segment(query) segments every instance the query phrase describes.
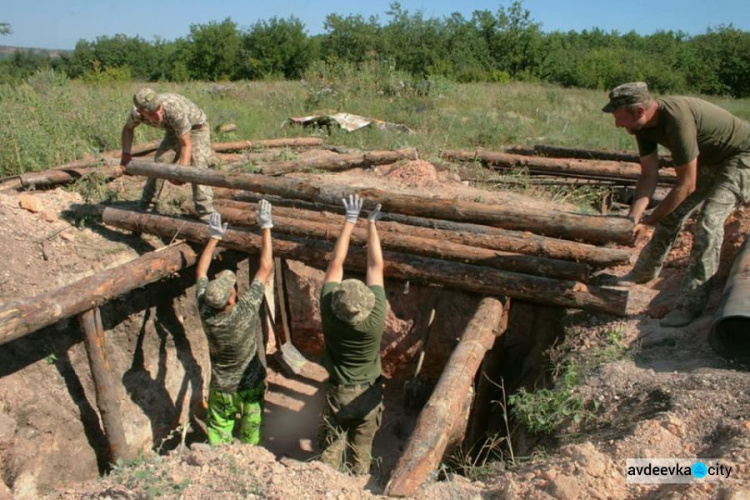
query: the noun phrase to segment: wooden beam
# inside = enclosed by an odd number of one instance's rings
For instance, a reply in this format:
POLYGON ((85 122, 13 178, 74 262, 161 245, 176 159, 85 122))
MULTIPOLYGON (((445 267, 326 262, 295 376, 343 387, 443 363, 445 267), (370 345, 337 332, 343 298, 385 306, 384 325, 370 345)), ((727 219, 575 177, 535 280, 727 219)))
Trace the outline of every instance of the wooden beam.
POLYGON ((310 137, 300 137, 298 138, 286 138, 259 140, 248 140, 228 142, 215 143, 211 146, 215 152, 226 152, 257 148, 270 148, 293 147, 310 147, 319 146, 323 144, 322 138, 310 137))
POLYGON ((415 160, 419 158, 415 148, 407 148, 399 150, 383 151, 374 151, 356 154, 345 154, 300 160, 277 162, 255 165, 263 175, 280 175, 293 172, 299 172, 313 170, 323 170, 333 172, 342 171, 355 168, 365 168, 373 165, 390 164, 402 160, 415 160))
POLYGON ((468 417, 467 406, 467 395, 473 394, 473 382, 486 352, 493 346, 499 325, 504 325, 503 317, 506 313, 502 304, 498 299, 486 297, 481 302, 476 313, 465 329, 458 344, 446 364, 428 402, 420 413, 414 430, 393 472, 385 490, 386 495, 399 497, 412 496, 439 465, 448 446, 453 442, 460 441, 464 433, 468 417))
MULTIPOLYGON (((420 237, 409 228, 401 230, 393 228, 392 223, 379 223, 379 231, 381 243, 384 249, 460 262, 472 263, 495 268, 522 273, 583 282, 588 280, 590 270, 587 265, 579 263, 500 251, 456 243, 440 239, 420 237)), ((321 220, 320 216, 325 214, 282 207, 274 208, 274 231, 302 238, 311 238, 330 241, 335 241, 341 228, 343 218, 340 214, 321 220)), ((249 227, 256 227, 256 206, 246 204, 242 207, 230 207, 218 202, 215 206, 224 220, 234 225, 249 227)), ((364 219, 353 232, 351 239, 353 244, 365 245, 368 240, 368 232, 364 219)))
POLYGON ((118 296, 170 276, 174 273, 192 265, 196 262, 197 256, 193 249, 186 243, 180 243, 142 256, 127 263, 106 270, 73 283, 36 296, 0 304, 0 345, 18 338, 69 317, 82 313, 118 296))
MULTIPOLYGON (((499 270, 487 267, 446 261, 394 252, 386 251, 384 255, 385 263, 385 275, 392 278, 436 284, 455 289, 478 293, 484 295, 504 295, 528 301, 616 314, 624 314, 628 295, 627 290, 590 286, 572 281, 551 279, 499 270)), ((204 242, 208 235, 207 225, 191 220, 134 212, 107 207, 102 214, 102 221, 108 225, 140 232, 172 237, 176 234, 191 241, 204 242)), ((312 240, 303 241, 282 239, 274 235, 274 254, 279 257, 300 261, 319 268, 326 268, 334 244, 312 240)), ((261 237, 246 231, 230 228, 221 243, 224 247, 257 254, 261 246, 261 237)), ((365 271, 367 258, 365 248, 352 247, 344 267, 361 272, 365 271)))
POLYGON ((21 187, 46 187, 73 182, 85 176, 98 174, 108 180, 122 176, 122 169, 119 165, 119 159, 106 160, 107 167, 102 167, 69 168, 65 169, 54 169, 43 171, 25 173, 20 175, 21 187))
POLYGON ((596 243, 616 242, 626 244, 632 243, 632 221, 623 217, 608 217, 520 207, 512 203, 492 204, 451 199, 392 193, 378 189, 335 186, 284 177, 275 178, 254 174, 226 173, 214 170, 135 160, 128 165, 126 173, 236 189, 242 189, 304 200, 336 204, 346 195, 356 193, 365 198, 371 206, 380 202, 384 211, 433 218, 478 223, 510 229, 525 230, 550 236, 596 243))
POLYGON ((96 399, 106 438, 108 442, 109 462, 113 464, 117 463, 118 459, 129 460, 136 458, 127 443, 121 417, 118 394, 114 382, 104 344, 104 332, 99 307, 81 313, 78 317, 88 357, 95 389, 96 399))
MULTIPOLYGON (((456 161, 477 161, 501 170, 524 168, 532 174, 554 175, 570 177, 582 177, 591 179, 610 180, 623 180, 636 181, 640 175, 640 167, 638 163, 618 162, 599 160, 564 159, 520 155, 480 150, 475 151, 455 150, 446 150, 441 153, 444 158, 456 161)), ((668 168, 659 170, 659 184, 673 184, 676 180, 674 169, 668 168)))
MULTIPOLYGON (((379 230, 388 231, 395 227, 398 232, 409 232, 417 236, 433 239, 440 239, 462 244, 529 255, 534 255, 556 259, 585 263, 597 269, 630 263, 632 255, 630 250, 603 247, 538 235, 529 232, 508 230, 489 226, 402 215, 386 212, 380 222, 379 230)), ((306 217, 312 220, 332 220, 342 212, 341 204, 336 205, 282 198, 278 196, 219 188, 214 191, 216 204, 239 208, 243 207, 242 202, 256 203, 264 198, 271 202, 276 210, 280 207, 292 207, 312 213, 318 212, 320 219, 315 219, 313 215, 306 217)))

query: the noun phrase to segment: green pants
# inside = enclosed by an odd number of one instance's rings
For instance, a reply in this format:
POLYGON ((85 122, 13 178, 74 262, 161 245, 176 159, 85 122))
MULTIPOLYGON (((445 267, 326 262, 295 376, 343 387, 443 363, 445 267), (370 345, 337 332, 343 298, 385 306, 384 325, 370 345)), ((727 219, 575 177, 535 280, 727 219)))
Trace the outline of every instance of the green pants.
POLYGON ((325 408, 323 412, 319 437, 321 450, 320 460, 334 468, 343 471, 347 463, 346 457, 347 453, 350 458, 352 472, 356 474, 368 474, 372 458, 372 445, 375 435, 381 424, 384 407, 382 383, 378 382, 371 384, 364 384, 356 386, 328 385, 325 408))
POLYGON ((263 381, 252 389, 238 391, 234 393, 223 392, 215 389, 210 389, 209 395, 207 424, 209 443, 215 445, 226 443, 232 443, 236 415, 240 415, 239 439, 242 443, 258 445, 261 439, 261 426, 264 401, 265 384, 263 381))
POLYGON ((649 243, 643 248, 633 269, 635 275, 650 279, 658 275, 667 256, 688 217, 703 203, 702 209, 694 227, 694 240, 686 275, 682 288, 682 296, 679 307, 697 311, 702 310, 708 298, 719 263, 720 252, 724 237, 724 223, 738 205, 750 202, 750 153, 742 153, 729 158, 723 164, 710 168, 700 169, 696 190, 668 215, 656 224, 654 233, 649 243))

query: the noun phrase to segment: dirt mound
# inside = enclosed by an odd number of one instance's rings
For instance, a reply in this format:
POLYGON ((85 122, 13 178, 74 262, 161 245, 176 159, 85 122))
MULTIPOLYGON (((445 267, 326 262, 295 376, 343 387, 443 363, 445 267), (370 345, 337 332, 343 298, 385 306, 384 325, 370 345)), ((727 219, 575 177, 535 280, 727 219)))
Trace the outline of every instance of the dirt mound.
POLYGON ((385 175, 388 179, 410 187, 429 187, 434 186, 438 178, 436 168, 430 163, 423 160, 414 160, 406 162, 400 162, 390 167, 385 175))

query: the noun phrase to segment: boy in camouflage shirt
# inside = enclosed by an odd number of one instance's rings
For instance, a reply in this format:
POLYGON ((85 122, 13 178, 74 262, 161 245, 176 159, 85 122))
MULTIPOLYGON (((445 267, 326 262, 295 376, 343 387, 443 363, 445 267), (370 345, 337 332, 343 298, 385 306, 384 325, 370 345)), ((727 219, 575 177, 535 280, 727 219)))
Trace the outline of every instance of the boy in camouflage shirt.
POLYGON ((370 469, 373 439, 380 426, 384 408, 380 348, 384 328, 387 304, 384 287, 382 250, 375 223, 380 216, 380 205, 368 216, 368 231, 366 283, 355 279, 343 280, 343 264, 347 256, 351 234, 357 222, 363 201, 356 195, 350 195, 348 200, 342 200, 346 210, 346 219, 335 246, 325 277, 320 300, 321 319, 325 343, 323 363, 329 374, 325 406, 321 422, 320 445, 322 449, 321 461, 337 469, 343 469, 347 452, 351 455, 352 471, 356 474, 367 474, 370 469))
MULTIPOLYGON (((155 155, 155 161, 159 162, 172 160, 164 155, 170 151, 174 152, 174 163, 184 166, 193 166, 203 168, 209 168, 212 152, 209 124, 205 114, 197 105, 181 95, 170 93, 159 94, 149 88, 143 88, 134 94, 133 99, 134 106, 129 114, 122 131, 121 166, 126 166, 132 158, 131 152, 134 136, 134 128, 143 123, 166 131, 155 155)), ((213 193, 210 186, 192 184, 194 206, 201 220, 207 220, 212 212, 213 193)), ((144 187, 140 204, 143 210, 152 207, 154 198, 158 196, 163 186, 163 179, 149 178, 144 187)))
POLYGON ((216 212, 210 215, 209 225, 211 237, 200 257, 197 267, 197 303, 202 324, 208 340, 211 368, 207 424, 209 441, 213 445, 232 442, 236 413, 241 416, 239 438, 241 442, 256 445, 260 443, 260 429, 263 410, 266 372, 257 355, 256 333, 258 313, 263 301, 265 286, 273 270, 272 246, 270 230, 273 226, 270 202, 261 199, 258 212, 258 220, 262 233, 262 244, 259 267, 248 292, 238 299, 235 285, 237 276, 230 270, 221 271, 211 282, 206 276, 214 250, 225 233, 227 224, 222 225, 220 215, 216 212))

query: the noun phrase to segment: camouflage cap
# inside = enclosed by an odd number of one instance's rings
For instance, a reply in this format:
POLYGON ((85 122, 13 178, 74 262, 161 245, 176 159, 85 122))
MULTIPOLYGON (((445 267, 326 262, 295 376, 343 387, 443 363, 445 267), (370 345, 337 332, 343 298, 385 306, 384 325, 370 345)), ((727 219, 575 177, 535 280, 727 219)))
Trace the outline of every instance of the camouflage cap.
POLYGON ((154 111, 159 108, 160 103, 159 94, 150 88, 142 88, 133 95, 133 104, 139 109, 150 111, 154 111))
POLYGON ((374 308, 375 302, 375 297, 373 293, 362 281, 354 279, 348 279, 342 281, 338 287, 333 291, 332 300, 332 308, 335 315, 342 321, 351 325, 356 325, 366 319, 374 308))
POLYGON ((204 298, 205 303, 209 306, 215 309, 221 309, 225 307, 230 296, 233 288, 236 282, 236 274, 230 270, 224 270, 217 274, 215 278, 207 286, 204 298))
POLYGON ((651 97, 646 83, 640 81, 627 83, 620 85, 611 90, 609 94, 609 101, 602 109, 603 112, 610 113, 624 106, 651 101, 651 97))

